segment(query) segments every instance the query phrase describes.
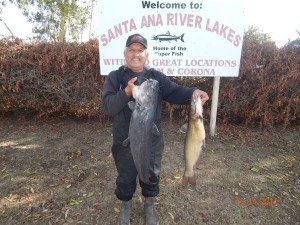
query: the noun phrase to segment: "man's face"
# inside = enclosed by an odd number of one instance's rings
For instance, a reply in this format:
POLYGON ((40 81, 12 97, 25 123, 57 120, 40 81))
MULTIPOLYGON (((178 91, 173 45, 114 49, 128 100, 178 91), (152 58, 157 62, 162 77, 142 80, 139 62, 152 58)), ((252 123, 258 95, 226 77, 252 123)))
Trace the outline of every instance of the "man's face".
POLYGON ((125 49, 124 54, 125 59, 127 63, 128 68, 129 68, 135 72, 140 72, 142 71, 146 61, 148 60, 148 55, 147 51, 143 45, 138 43, 134 43, 125 49))

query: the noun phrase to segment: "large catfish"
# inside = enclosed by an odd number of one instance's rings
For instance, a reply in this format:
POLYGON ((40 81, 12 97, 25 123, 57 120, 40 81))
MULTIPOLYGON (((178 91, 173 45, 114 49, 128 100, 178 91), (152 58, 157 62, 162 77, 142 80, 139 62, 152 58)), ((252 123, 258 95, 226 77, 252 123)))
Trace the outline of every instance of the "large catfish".
POLYGON ((129 102, 129 107, 133 110, 130 122, 129 133, 129 138, 124 141, 122 145, 128 145, 130 141, 131 152, 138 172, 139 179, 148 184, 151 183, 149 179, 150 177, 151 152, 152 140, 153 135, 159 135, 159 132, 155 124, 155 120, 158 103, 158 99, 159 83, 157 80, 150 79, 145 81, 139 86, 135 86, 133 89, 133 97, 135 100, 135 102, 129 102))
POLYGON ((196 180, 194 170, 199 164, 200 160, 200 156, 202 152, 202 148, 205 143, 205 132, 203 120, 203 109, 201 99, 200 97, 195 98, 193 97, 190 104, 188 121, 188 125, 186 134, 184 151, 185 157, 185 170, 184 175, 182 181, 182 185, 185 186, 189 183, 192 185, 196 185, 196 180))

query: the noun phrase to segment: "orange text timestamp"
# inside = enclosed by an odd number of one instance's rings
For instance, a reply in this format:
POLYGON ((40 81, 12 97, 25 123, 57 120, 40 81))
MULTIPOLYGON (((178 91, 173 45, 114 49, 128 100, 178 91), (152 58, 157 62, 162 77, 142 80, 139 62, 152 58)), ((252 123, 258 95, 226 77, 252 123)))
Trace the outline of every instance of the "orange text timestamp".
POLYGON ((236 201, 237 205, 242 206, 274 206, 278 206, 278 199, 275 197, 236 197, 236 201))

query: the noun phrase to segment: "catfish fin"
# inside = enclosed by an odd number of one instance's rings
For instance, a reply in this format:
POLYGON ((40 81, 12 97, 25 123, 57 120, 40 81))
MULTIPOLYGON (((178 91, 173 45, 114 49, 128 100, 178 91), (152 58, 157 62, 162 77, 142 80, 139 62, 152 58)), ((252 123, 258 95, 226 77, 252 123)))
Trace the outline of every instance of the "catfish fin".
POLYGON ((129 137, 127 138, 122 142, 122 146, 125 147, 127 147, 128 146, 130 142, 130 138, 129 137))
POLYGON ((159 136, 160 134, 160 133, 155 123, 154 125, 153 123, 152 132, 155 136, 159 136))
POLYGON ((128 106, 132 111, 135 110, 136 106, 136 102, 132 101, 129 101, 128 104, 128 106))

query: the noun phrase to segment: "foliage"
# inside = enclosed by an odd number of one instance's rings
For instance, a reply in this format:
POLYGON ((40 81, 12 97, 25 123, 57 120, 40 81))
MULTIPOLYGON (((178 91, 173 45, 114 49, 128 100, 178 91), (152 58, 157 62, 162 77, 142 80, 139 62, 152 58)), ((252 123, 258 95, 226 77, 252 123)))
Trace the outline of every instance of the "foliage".
MULTIPOLYGON (((86 1, 66 0, 9 0, 23 10, 23 14, 27 17, 28 21, 35 24, 32 33, 37 34, 36 38, 40 40, 56 42, 62 42, 66 41, 68 37, 71 37, 71 40, 75 41, 79 41, 85 28, 89 25, 93 7, 95 0, 86 1)), ((4 3, 7 1, 3 0, 0 2, 4 3)))
POLYGON ((259 123, 261 127, 266 127, 278 124, 286 126, 294 122, 299 122, 300 116, 300 82, 299 78, 300 72, 300 55, 293 55, 287 50, 278 50, 275 46, 266 44, 264 45, 249 41, 245 41, 243 45, 242 56, 241 61, 240 74, 238 78, 224 79, 220 89, 220 93, 221 97, 219 118, 222 118, 223 122, 228 121, 236 121, 248 124, 259 123))
POLYGON ((1 0, 0 3, 0 23, 2 20, 1 15, 3 11, 3 7, 5 7, 7 3, 6 0, 1 0))
POLYGON ((274 43, 269 35, 270 34, 265 33, 258 28, 253 26, 250 26, 244 33, 244 39, 258 42, 260 44, 264 44, 271 43, 275 45, 275 43, 274 43))
POLYGON ((51 44, 47 43, 29 44, 23 44, 19 41, 11 42, 3 40, 0 43, 0 111, 5 112, 21 112, 32 111, 37 112, 40 116, 58 113, 62 115, 91 116, 97 116, 99 112, 100 86, 103 78, 99 76, 98 47, 97 41, 92 40, 84 44, 69 44, 59 43, 51 44))
MULTIPOLYGON (((47 116, 55 114, 66 115, 75 115, 79 117, 105 117, 100 107, 101 103, 101 87, 106 77, 99 75, 99 53, 97 40, 92 40, 84 44, 64 43, 51 44, 47 43, 23 44, 21 40, 10 41, 3 39, 0 43, 0 112, 24 113, 32 110, 42 116, 47 116)), ((257 41, 245 40, 243 46, 239 77, 221 79, 218 112, 218 122, 227 123, 258 124, 262 127, 268 127, 278 125, 286 126, 299 123, 300 113, 300 82, 299 78, 300 70, 300 54, 290 54, 289 49, 279 49, 274 45, 257 43, 257 41)), ((213 78, 189 77, 174 77, 170 78, 177 83, 206 90, 211 97, 213 78)), ((170 119, 180 116, 184 120, 187 116, 187 106, 181 106, 164 103, 163 111, 169 113, 170 119)), ((205 117, 210 115, 210 101, 205 106, 205 117)))
POLYGON ((290 52, 292 54, 300 54, 300 38, 298 38, 292 41, 290 41, 284 46, 281 48, 283 49, 290 52))

